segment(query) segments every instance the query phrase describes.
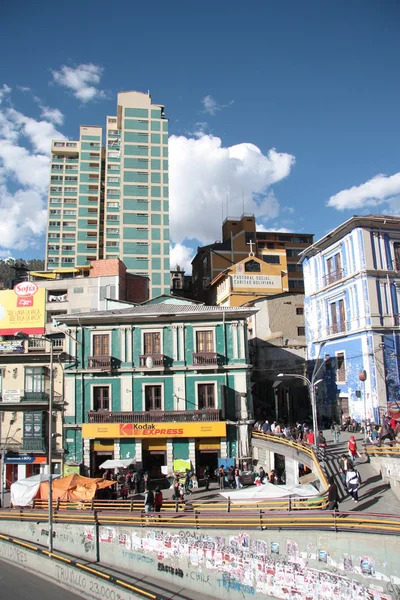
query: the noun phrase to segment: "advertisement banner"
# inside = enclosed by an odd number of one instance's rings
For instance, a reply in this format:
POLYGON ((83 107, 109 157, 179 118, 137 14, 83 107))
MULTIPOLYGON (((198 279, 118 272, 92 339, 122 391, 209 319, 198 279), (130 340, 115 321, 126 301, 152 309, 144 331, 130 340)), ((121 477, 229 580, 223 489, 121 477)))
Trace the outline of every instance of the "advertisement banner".
POLYGON ((150 422, 148 423, 130 423, 82 424, 82 437, 95 439, 108 438, 181 438, 191 437, 195 438, 206 437, 226 437, 226 422, 180 422, 154 423, 150 422))
POLYGON ((6 389, 2 391, 2 402, 5 403, 16 403, 21 401, 21 398, 23 391, 22 389, 16 389, 8 390, 10 389, 6 389))
POLYGON ((22 332, 28 334, 41 334, 45 332, 45 288, 38 288, 34 282, 22 282, 14 286, 14 290, 4 290, 0 291, 0 335, 12 335, 18 332, 22 332))
POLYGON ((11 340, 9 341, 0 341, 0 354, 11 354, 24 353, 24 342, 21 340, 11 340))

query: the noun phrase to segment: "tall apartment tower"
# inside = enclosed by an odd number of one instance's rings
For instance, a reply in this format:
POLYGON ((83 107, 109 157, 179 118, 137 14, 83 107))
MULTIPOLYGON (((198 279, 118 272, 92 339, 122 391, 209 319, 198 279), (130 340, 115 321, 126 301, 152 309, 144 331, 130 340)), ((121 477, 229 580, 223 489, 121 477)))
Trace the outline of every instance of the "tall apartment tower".
POLYGON ((46 269, 59 269, 65 267, 88 265, 91 260, 119 258, 124 262, 129 272, 150 277, 150 297, 170 292, 168 158, 168 120, 164 117, 164 106, 152 104, 150 94, 133 91, 118 93, 117 115, 107 117, 104 148, 102 127, 81 126, 79 141, 52 141, 51 167, 46 245, 46 269))

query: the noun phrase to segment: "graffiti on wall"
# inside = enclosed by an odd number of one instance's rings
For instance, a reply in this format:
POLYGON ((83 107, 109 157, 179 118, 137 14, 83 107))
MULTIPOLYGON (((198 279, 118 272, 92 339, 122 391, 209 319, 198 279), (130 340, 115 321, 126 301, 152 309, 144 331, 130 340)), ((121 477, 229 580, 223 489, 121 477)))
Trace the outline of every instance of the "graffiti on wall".
POLYGON ((246 533, 228 536, 213 536, 183 530, 179 532, 158 530, 131 531, 100 528, 100 543, 124 545, 123 555, 137 562, 144 555, 156 562, 159 571, 198 580, 209 583, 213 575, 215 587, 239 592, 243 596, 262 594, 284 599, 313 600, 327 599, 346 600, 396 600, 387 590, 393 590, 389 577, 375 571, 374 561, 370 556, 354 557, 345 555, 340 563, 334 562, 326 548, 318 548, 310 544, 306 552, 301 552, 297 543, 288 539, 285 546, 274 541, 253 539, 246 533), (351 579, 351 574, 372 578, 368 586, 356 579, 351 579), (309 565, 309 561, 316 561, 316 569, 309 565), (387 583, 385 591, 382 583, 387 583))

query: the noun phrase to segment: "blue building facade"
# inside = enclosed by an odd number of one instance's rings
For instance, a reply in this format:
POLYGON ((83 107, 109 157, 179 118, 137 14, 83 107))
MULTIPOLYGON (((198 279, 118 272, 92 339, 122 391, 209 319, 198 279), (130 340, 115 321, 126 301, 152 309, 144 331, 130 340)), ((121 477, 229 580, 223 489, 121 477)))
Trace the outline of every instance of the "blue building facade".
POLYGON ((391 412, 395 414, 399 411, 399 354, 400 332, 399 328, 400 296, 400 218, 370 215, 363 217, 355 216, 333 230, 303 252, 300 257, 303 268, 305 284, 305 311, 307 354, 311 373, 315 366, 322 381, 318 387, 318 413, 320 419, 338 419, 347 415, 359 421, 369 417, 378 424, 383 413, 391 412))
POLYGON ((247 318, 257 309, 204 306, 200 303, 162 295, 142 305, 84 314, 73 314, 65 316, 66 336, 65 394, 68 404, 65 414, 65 461, 67 465, 82 465, 85 473, 98 474, 100 464, 107 459, 135 459, 136 463, 156 477, 167 470, 171 474, 176 468, 176 461, 185 460, 201 475, 205 466, 216 467, 219 459, 233 463, 249 457, 249 430, 252 420, 247 341, 247 318))

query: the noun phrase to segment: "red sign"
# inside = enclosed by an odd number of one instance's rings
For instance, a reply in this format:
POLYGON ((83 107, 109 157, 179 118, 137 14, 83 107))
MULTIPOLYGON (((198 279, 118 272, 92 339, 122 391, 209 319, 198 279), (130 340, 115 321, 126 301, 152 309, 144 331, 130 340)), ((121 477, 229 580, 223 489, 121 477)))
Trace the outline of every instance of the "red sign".
POLYGON ((132 437, 134 435, 133 432, 133 424, 131 423, 127 423, 129 424, 121 424, 119 425, 120 431, 120 435, 121 437, 126 436, 132 437))

